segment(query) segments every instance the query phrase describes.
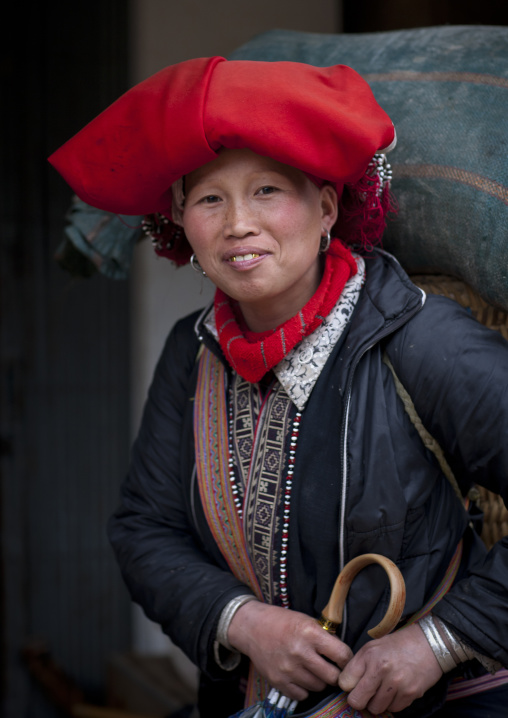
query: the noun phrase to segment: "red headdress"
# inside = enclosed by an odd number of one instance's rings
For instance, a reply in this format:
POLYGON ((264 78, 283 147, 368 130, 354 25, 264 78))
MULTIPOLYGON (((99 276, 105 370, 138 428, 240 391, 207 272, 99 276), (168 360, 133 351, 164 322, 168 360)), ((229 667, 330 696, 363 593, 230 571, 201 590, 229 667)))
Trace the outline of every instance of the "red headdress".
POLYGON ((379 211, 384 225, 384 212, 378 176, 369 166, 375 154, 394 144, 395 134, 392 122, 376 101, 367 83, 351 68, 341 65, 324 68, 291 62, 227 61, 221 57, 191 60, 166 68, 132 88, 50 156, 49 160, 82 200, 95 207, 120 214, 156 216, 161 234, 158 251, 179 263, 187 262, 191 251, 182 229, 171 222, 172 186, 175 181, 215 158, 221 148, 247 148, 336 185, 342 201, 342 228, 339 235, 344 240, 361 239, 369 219, 379 235, 379 211))

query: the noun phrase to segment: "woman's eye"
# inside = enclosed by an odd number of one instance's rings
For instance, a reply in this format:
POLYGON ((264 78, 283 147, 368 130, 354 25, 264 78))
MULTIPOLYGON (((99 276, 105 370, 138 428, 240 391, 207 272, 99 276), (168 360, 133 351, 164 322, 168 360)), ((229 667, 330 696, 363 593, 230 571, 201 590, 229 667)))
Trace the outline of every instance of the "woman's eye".
POLYGON ((258 191, 259 194, 264 195, 268 195, 274 193, 276 190, 276 188, 272 186, 262 186, 258 191))
POLYGON ((205 204, 212 204, 216 203, 220 201, 219 197, 215 195, 208 195, 204 197, 200 200, 200 201, 205 204))

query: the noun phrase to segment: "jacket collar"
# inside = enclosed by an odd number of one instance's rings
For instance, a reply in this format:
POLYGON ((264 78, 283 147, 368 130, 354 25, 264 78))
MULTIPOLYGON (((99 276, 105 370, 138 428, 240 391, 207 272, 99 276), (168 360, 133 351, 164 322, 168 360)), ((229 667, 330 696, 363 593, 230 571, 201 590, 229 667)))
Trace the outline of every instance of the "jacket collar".
MULTIPOLYGON (((341 354, 344 369, 340 377, 340 389, 343 394, 348 381, 349 369, 369 348, 399 328, 424 306, 426 296, 424 291, 415 286, 394 256, 384 251, 377 249, 366 253, 359 263, 363 268, 348 283, 348 292, 344 292, 328 319, 308 338, 296 346, 274 370, 279 380, 299 410, 304 407, 324 365, 349 321, 350 326, 341 354), (346 318, 345 322, 341 321, 341 311, 346 318), (321 344, 326 345, 326 350, 321 351, 321 344), (310 346, 319 347, 315 352, 310 346), (334 341, 328 341, 328 337, 332 337, 334 341)), ((201 313, 194 328, 199 339, 225 362, 223 354, 218 343, 212 303, 201 313)))
POLYGON ((356 256, 358 270, 356 274, 348 280, 340 297, 332 310, 319 327, 292 349, 274 369, 275 374, 288 395, 300 412, 303 410, 318 379, 323 368, 337 343, 347 328, 359 299, 365 279, 365 263, 362 257, 356 256))
POLYGON ((400 328, 424 307, 426 299, 426 293, 414 284, 394 256, 383 250, 376 249, 364 255, 366 266, 366 282, 352 320, 347 337, 341 352, 343 367, 340 377, 340 392, 344 393, 349 380, 350 370, 368 350, 400 328))

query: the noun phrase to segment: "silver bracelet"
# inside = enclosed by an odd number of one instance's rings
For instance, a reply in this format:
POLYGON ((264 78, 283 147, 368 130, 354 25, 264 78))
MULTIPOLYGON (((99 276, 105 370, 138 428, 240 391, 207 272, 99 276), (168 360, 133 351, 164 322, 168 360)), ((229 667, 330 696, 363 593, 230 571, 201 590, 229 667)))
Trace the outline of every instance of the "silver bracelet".
POLYGON ((476 659, 489 673, 494 674, 503 668, 502 664, 492 658, 483 654, 469 646, 455 635, 444 622, 433 616, 435 622, 442 631, 450 645, 453 653, 455 653, 460 662, 464 662, 469 660, 476 659))
POLYGON ((465 662, 474 658, 474 653, 472 649, 464 643, 458 639, 445 623, 435 616, 433 616, 433 620, 438 630, 443 635, 450 648, 456 662, 459 663, 465 662))
POLYGON ((241 656, 239 652, 234 651, 230 652, 223 648, 216 639, 213 643, 214 658, 218 666, 224 670, 229 672, 238 667, 241 661, 241 656))
POLYGON ((241 606, 250 601, 258 600, 255 596, 249 594, 247 595, 242 595, 234 598, 226 605, 221 614, 217 628, 216 639, 220 644, 230 651, 236 651, 229 642, 228 637, 228 630, 231 622, 234 616, 241 606))
POLYGON ((432 616, 428 615, 418 621, 418 623, 422 630, 441 668, 444 674, 454 669, 457 665, 450 651, 447 647, 440 635, 434 623, 432 616))

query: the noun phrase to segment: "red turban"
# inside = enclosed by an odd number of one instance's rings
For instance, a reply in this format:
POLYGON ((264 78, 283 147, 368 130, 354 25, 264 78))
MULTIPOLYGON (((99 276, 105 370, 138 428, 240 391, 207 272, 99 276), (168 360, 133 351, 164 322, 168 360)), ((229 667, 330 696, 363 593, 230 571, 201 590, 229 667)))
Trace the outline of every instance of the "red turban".
POLYGON ((361 178, 374 154, 390 145, 395 137, 391 120, 377 103, 367 83, 351 68, 341 65, 324 68, 292 62, 228 61, 221 57, 190 60, 168 67, 132 88, 50 156, 49 160, 81 199, 91 205, 111 212, 130 215, 147 215, 158 212, 170 214, 172 185, 174 181, 215 158, 220 148, 247 148, 335 184, 353 183, 361 178))

